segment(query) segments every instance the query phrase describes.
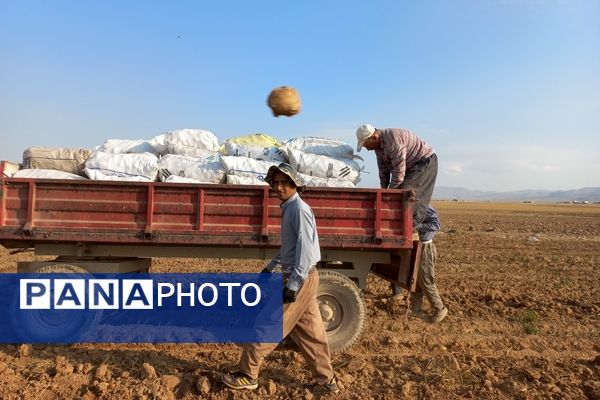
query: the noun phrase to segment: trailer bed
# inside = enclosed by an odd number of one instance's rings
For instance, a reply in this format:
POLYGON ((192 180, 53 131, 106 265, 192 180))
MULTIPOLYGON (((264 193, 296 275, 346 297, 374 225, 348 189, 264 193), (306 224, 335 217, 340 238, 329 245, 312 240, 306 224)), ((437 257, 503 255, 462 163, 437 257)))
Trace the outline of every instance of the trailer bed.
MULTIPOLYGON (((51 243, 94 243, 128 245, 210 246, 274 248, 280 246, 280 231, 281 215, 280 202, 268 186, 128 182, 7 178, 2 176, 0 183, 0 244, 6 247, 32 247, 36 244, 51 243)), ((322 249, 389 251, 412 248, 412 191, 372 189, 322 188, 310 187, 300 196, 313 208, 322 249)))

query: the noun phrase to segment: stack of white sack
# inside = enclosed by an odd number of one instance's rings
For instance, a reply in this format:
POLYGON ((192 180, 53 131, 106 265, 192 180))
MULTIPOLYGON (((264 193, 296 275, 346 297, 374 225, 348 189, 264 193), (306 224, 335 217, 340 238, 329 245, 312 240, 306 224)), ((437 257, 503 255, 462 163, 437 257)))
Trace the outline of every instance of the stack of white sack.
POLYGON ((238 184, 247 184, 247 180, 241 180, 234 178, 230 178, 230 175, 241 177, 255 178, 255 182, 264 182, 264 178, 265 178, 269 168, 274 165, 278 165, 278 163, 253 159, 245 157, 227 156, 222 156, 222 162, 227 174, 227 183, 238 184), (239 182, 244 181, 244 183, 239 182))
POLYGON ((246 157, 257 160, 268 161, 277 163, 284 162, 288 162, 286 154, 281 148, 281 144, 276 138, 264 134, 259 133, 227 139, 222 145, 221 149, 225 155, 230 156, 246 157))
POLYGON ((297 173, 303 180, 306 186, 311 187, 329 187, 352 188, 357 187, 350 181, 343 179, 325 178, 314 176, 307 175, 302 173, 297 173))
POLYGON ((290 163, 297 171, 306 175, 337 180, 345 180, 350 182, 355 185, 360 181, 360 176, 361 168, 357 162, 349 158, 335 158, 330 156, 310 153, 292 149, 287 147, 287 152, 290 163))
POLYGON ((127 154, 113 154, 97 151, 86 161, 85 173, 90 179, 97 180, 140 181, 152 181, 156 180, 158 169, 158 159, 156 155, 149 153, 145 153, 137 154, 133 153, 127 154))
POLYGON ((211 132, 206 130, 196 129, 182 129, 167 132, 156 136, 149 140, 139 139, 109 139, 95 149, 96 151, 113 154, 144 153, 152 153, 156 155, 175 154, 193 157, 206 157, 212 155, 216 155, 219 151, 218 138, 211 132))
POLYGON ((36 147, 29 147, 23 153, 23 169, 41 169, 61 171, 83 176, 85 164, 90 155, 90 151, 86 149, 72 148, 58 148, 36 147))
POLYGON ((24 169, 14 172, 12 175, 13 178, 23 178, 46 179, 59 179, 82 180, 86 180, 88 179, 80 175, 74 174, 69 172, 61 171, 53 169, 24 169))
POLYGON ((218 155, 212 155, 205 158, 191 157, 179 155, 167 154, 160 158, 158 162, 159 174, 159 180, 167 182, 204 183, 224 183, 225 179, 225 169, 218 155))

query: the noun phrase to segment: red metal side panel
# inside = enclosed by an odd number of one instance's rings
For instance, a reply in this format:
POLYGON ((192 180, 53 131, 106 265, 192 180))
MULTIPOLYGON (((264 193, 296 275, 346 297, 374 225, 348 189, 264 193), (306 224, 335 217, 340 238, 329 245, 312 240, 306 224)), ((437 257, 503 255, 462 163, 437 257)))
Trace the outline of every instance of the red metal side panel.
POLYGON ((159 231, 163 230, 173 231, 202 230, 212 232, 250 232, 259 233, 262 225, 263 197, 263 190, 246 190, 232 191, 230 186, 225 189, 212 188, 203 190, 202 201, 199 200, 199 193, 191 190, 187 187, 164 187, 156 186, 154 197, 154 230, 159 231), (201 203, 202 213, 199 218, 199 207, 201 203), (202 224, 202 229, 199 228, 200 220, 202 224))
MULTIPOLYGON (((62 182, 56 183, 28 180, 35 183, 36 190, 35 205, 33 212, 33 224, 35 228, 50 228, 61 227, 89 229, 102 228, 134 229, 144 229, 146 221, 147 188, 140 186, 135 187, 119 186, 117 191, 114 186, 70 184, 62 182)), ((9 216, 15 219, 9 224, 24 225, 23 202, 27 202, 28 188, 18 183, 16 191, 12 190, 14 184, 10 183, 8 187, 7 211, 9 216)))
MULTIPOLYGON (((281 218, 280 201, 262 186, 201 185, 116 182, 9 179, 2 180, 0 188, 4 206, 0 214, 4 219, 4 226, 0 226, 0 240, 19 240, 27 236, 28 241, 80 242, 148 244, 165 244, 268 246, 278 246, 281 218), (28 221, 32 228, 23 232, 28 221)), ((314 211, 322 246, 330 248, 376 248, 383 249, 408 248, 412 245, 411 238, 412 208, 407 192, 396 190, 364 189, 311 188, 301 195, 314 211)))

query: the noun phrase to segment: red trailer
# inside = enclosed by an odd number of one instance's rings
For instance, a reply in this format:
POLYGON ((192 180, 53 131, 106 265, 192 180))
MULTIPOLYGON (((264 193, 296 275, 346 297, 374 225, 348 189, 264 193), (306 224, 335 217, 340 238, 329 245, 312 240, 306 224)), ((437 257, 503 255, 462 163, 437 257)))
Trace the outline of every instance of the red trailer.
MULTIPOLYGON (((267 186, 242 186, 207 184, 188 184, 6 178, 2 172, 4 164, 0 164, 0 245, 10 249, 34 249, 36 255, 57 255, 55 261, 18 263, 18 272, 52 271, 119 272, 147 271, 152 257, 172 257, 270 259, 280 246, 280 202, 267 186)), ((324 188, 310 187, 301 196, 314 210, 321 246, 319 303, 333 351, 342 351, 354 343, 362 332, 365 316, 364 304, 359 290, 366 287, 367 275, 371 272, 413 291, 415 287, 417 270, 414 266, 419 257, 420 248, 412 235, 412 192, 403 190, 324 188)))

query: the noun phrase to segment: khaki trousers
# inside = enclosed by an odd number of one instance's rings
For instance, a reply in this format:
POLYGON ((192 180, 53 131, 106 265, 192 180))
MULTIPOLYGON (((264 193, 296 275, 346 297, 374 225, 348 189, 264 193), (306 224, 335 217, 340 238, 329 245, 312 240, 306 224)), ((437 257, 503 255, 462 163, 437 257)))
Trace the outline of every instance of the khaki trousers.
POLYGON ((417 289, 412 299, 413 308, 420 309, 422 305, 424 295, 426 296, 432 307, 436 311, 445 308, 439 294, 437 286, 435 282, 435 264, 437 256, 437 250, 435 244, 432 242, 422 244, 422 249, 420 266, 417 278, 417 289))
MULTIPOLYGON (((317 271, 313 270, 307 277, 297 295, 296 301, 289 304, 284 304, 283 311, 283 337, 292 334, 315 378, 320 383, 329 383, 335 375, 330 362, 330 353, 326 333, 318 305, 316 295, 319 282, 319 276, 317 271)), ((253 379, 258 379, 259 370, 264 358, 276 347, 277 343, 252 343, 244 346, 238 369, 253 379)))

